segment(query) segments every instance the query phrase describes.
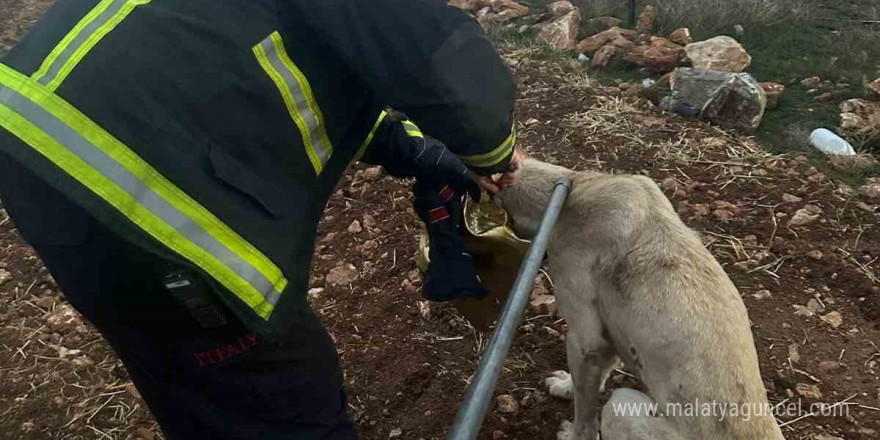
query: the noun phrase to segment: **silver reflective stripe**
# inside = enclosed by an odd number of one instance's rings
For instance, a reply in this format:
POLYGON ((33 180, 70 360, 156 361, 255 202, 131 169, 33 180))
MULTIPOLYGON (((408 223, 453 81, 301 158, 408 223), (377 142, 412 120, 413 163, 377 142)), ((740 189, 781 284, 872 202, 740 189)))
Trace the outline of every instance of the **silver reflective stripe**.
POLYGON ((201 227, 153 191, 136 176, 60 120, 22 95, 0 83, 0 102, 16 112, 36 126, 96 170, 112 181, 129 194, 142 206, 164 221, 184 237, 216 258, 259 291, 268 303, 275 305, 280 297, 280 292, 276 291, 272 283, 251 265, 239 257, 201 227))
POLYGON ((314 150, 323 165, 326 165, 331 155, 332 147, 325 144, 324 138, 321 134, 320 125, 317 116, 312 111, 305 94, 291 71, 285 65, 281 60, 270 36, 262 41, 260 45, 266 53, 267 58, 275 70, 280 74, 287 85, 294 99, 297 112, 300 114, 307 125, 314 150))
POLYGON ((39 82, 44 85, 48 85, 58 74, 60 70, 80 47, 94 34, 97 29, 104 25, 121 10, 128 0, 115 0, 107 9, 100 14, 80 32, 58 57, 54 61, 44 77, 39 79, 39 82))

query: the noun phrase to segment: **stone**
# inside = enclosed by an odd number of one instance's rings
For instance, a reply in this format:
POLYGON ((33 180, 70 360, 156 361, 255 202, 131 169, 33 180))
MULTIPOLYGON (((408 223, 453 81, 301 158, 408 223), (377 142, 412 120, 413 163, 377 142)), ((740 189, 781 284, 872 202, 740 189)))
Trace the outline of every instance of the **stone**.
POLYGON ((811 77, 801 80, 800 84, 807 88, 812 89, 816 88, 820 85, 822 81, 820 77, 817 77, 813 76, 815 77, 811 77))
POLYGON ((865 170, 880 165, 879 161, 869 154, 861 154, 849 155, 835 154, 827 157, 833 167, 839 170, 855 169, 856 170, 865 170))
POLYGON ((325 278, 325 283, 329 285, 347 285, 355 281, 360 277, 354 265, 349 263, 340 265, 330 270, 325 278))
POLYGON ((840 106, 841 112, 840 132, 846 135, 876 135, 880 130, 880 102, 874 102, 861 99, 852 99, 844 101, 840 106))
POLYGON ((859 193, 868 198, 875 199, 880 199, 880 178, 869 178, 866 184, 861 187, 859 193))
POLYGON ((773 82, 762 82, 761 85, 765 92, 767 99, 767 109, 773 109, 777 107, 779 98, 783 94, 785 90, 785 86, 781 84, 773 82))
POLYGON ((833 100, 834 96, 835 96, 833 92, 827 92, 818 95, 814 97, 815 102, 816 101, 823 102, 827 102, 833 100))
POLYGON ((876 100, 880 100, 880 78, 879 78, 865 85, 868 93, 869 98, 876 100))
POLYGON ((807 309, 812 312, 815 313, 823 310, 824 308, 820 302, 816 299, 815 298, 811 298, 807 303, 807 309))
POLYGON ((573 8, 569 12, 550 21, 535 25, 538 29, 537 40, 545 43, 558 50, 567 50, 574 49, 576 45, 576 40, 579 29, 581 16, 579 8, 573 8))
POLYGON ((557 312, 556 300, 553 295, 535 295, 530 301, 531 305, 539 315, 546 315, 555 316, 557 312))
POLYGON ((672 32, 669 36, 669 40, 679 45, 684 46, 692 43, 693 39, 689 28, 679 28, 672 32))
POLYGON ((540 122, 538 119, 534 118, 529 118, 525 123, 526 127, 532 127, 536 126, 540 124, 540 122))
POLYGON ((788 193, 783 193, 782 198, 783 202, 790 203, 795 203, 800 202, 803 200, 802 198, 788 193))
POLYGON ((619 27, 623 24, 623 20, 619 19, 615 17, 598 17, 585 21, 589 28, 598 31, 602 31, 610 29, 615 27, 619 27))
POLYGON ((796 392, 805 398, 819 399, 823 396, 821 391, 818 386, 810 384, 800 383, 796 384, 796 392))
POLYGON ((509 395, 499 395, 496 400, 497 402, 499 412, 507 414, 513 413, 517 412, 519 408, 519 404, 513 396, 509 395))
POLYGON ((389 434, 389 438, 396 438, 402 436, 403 432, 402 433, 402 429, 398 428, 394 428, 396 429, 391 430, 389 434))
POLYGON ((694 68, 677 68, 672 74, 670 81, 672 92, 666 109, 682 114, 693 114, 725 128, 748 130, 754 130, 760 125, 766 105, 766 96, 760 84, 749 74, 738 74, 694 68))
POLYGON ((875 207, 873 207, 865 203, 865 202, 860 201, 856 203, 856 207, 864 211, 869 213, 873 213, 875 211, 875 207))
POLYGON ((2 285, 12 279, 12 274, 8 271, 5 269, 0 269, 0 285, 2 285))
POLYGON ((64 334, 68 333, 76 328, 76 326, 81 325, 82 321, 79 314, 68 304, 61 304, 56 307, 46 319, 46 323, 52 331, 60 334, 64 334))
POLYGON ((383 176, 383 169, 380 165, 375 167, 365 169, 363 173, 363 179, 369 181, 373 181, 378 179, 383 176))
POLYGON ((468 12, 475 12, 484 8, 489 5, 489 0, 448 0, 448 4, 468 12))
POLYGON ((806 256, 811 259, 817 261, 821 261, 823 256, 822 252, 818 250, 811 250, 806 253, 806 256))
POLYGON ((631 45, 636 36, 635 31, 623 29, 618 27, 612 27, 612 28, 581 40, 577 45, 575 49, 576 53, 592 53, 609 43, 616 42, 615 46, 620 46, 623 40, 628 41, 631 45))
POLYGON ((363 223, 363 227, 367 228, 369 230, 375 229, 377 225, 377 222, 373 216, 369 214, 365 214, 367 215, 364 215, 363 223))
POLYGON ((311 300, 315 300, 319 299, 321 294, 323 293, 325 289, 320 287, 315 287, 317 288, 312 288, 308 290, 307 294, 307 298, 311 300))
POLYGON ((843 324, 843 318, 841 314, 837 311, 833 311, 825 315, 820 316, 820 319, 825 323, 829 325, 833 328, 836 329, 843 324))
POLYGON ((736 24, 738 25, 734 25, 734 33, 738 36, 743 36, 745 33, 745 28, 740 24, 736 24))
POLYGON ((418 311, 419 309, 419 315, 424 319, 429 319, 431 315, 431 301, 417 301, 418 311))
POLYGON ((683 57, 683 51, 682 47, 675 44, 668 40, 656 37, 651 37, 651 44, 635 46, 625 52, 622 57, 623 61, 634 66, 644 68, 651 72, 667 72, 673 69, 679 65, 683 57))
POLYGON ((550 3, 547 7, 548 11, 555 17, 562 17, 576 8, 571 2, 562 0, 550 3))
POLYGON ((329 232, 320 240, 320 244, 326 244, 332 242, 338 234, 337 232, 329 232))
POLYGON ((657 16, 657 11, 655 7, 651 5, 648 5, 642 10, 635 28, 637 33, 644 34, 650 34, 654 26, 657 16))
POLYGON ((529 8, 510 0, 490 0, 489 4, 476 13, 476 19, 483 25, 484 29, 489 29, 494 23, 504 23, 514 19, 528 15, 529 8))
POLYGON ((694 205, 693 206, 693 210, 695 214, 701 216, 705 216, 709 215, 710 211, 709 207, 707 205, 703 204, 696 204, 694 205))
POLYGON ((54 305, 56 301, 55 297, 50 297, 46 296, 48 297, 42 297, 38 298, 35 302, 36 305, 42 308, 49 309, 51 309, 54 305))
POLYGON ((510 0, 491 0, 489 4, 493 11, 500 14, 504 13, 506 11, 514 11, 515 18, 521 17, 529 14, 529 8, 514 1, 510 0))
POLYGON ((614 46, 609 44, 602 47, 597 51, 594 54, 591 61, 591 67, 596 68, 601 68, 607 66, 608 63, 616 53, 616 50, 614 46))
POLYGON ((691 62, 693 67, 698 68, 735 73, 743 72, 751 64, 751 57, 736 39, 726 36, 720 36, 700 42, 692 43, 685 46, 687 57, 691 62))
POLYGON ((796 363, 800 361, 799 345, 797 343, 793 343, 788 346, 789 355, 789 359, 793 362, 796 363))
POLYGON ((765 290, 760 290, 753 294, 752 296, 756 299, 760 300, 768 298, 772 296, 771 292, 769 290, 763 289, 765 290))
POLYGON ((795 315, 807 317, 811 317, 814 316, 814 312, 809 309, 808 307, 797 304, 793 305, 793 307, 795 310, 795 315))
POLYGON ((362 228, 361 224, 358 220, 354 220, 349 226, 347 229, 349 233, 353 233, 353 234, 362 232, 362 228))
POLYGON ((822 372, 826 373, 830 373, 840 368, 841 367, 840 363, 836 361, 827 360, 819 363, 818 367, 822 372))
POLYGON ((819 215, 811 214, 808 210, 804 209, 798 209, 792 217, 789 222, 789 226, 803 226, 811 223, 819 219, 819 215))

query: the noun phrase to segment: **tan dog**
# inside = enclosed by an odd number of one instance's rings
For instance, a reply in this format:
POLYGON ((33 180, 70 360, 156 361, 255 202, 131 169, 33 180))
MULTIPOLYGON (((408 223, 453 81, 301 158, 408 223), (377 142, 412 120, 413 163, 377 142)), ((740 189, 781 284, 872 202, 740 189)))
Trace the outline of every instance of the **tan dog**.
POLYGON ((575 424, 564 422, 559 439, 594 440, 598 430, 598 402, 601 385, 619 358, 648 385, 650 398, 634 390, 617 390, 603 412, 603 440, 660 439, 713 440, 784 439, 769 409, 745 306, 737 290, 695 232, 687 228, 656 184, 646 177, 572 171, 530 159, 525 161, 519 182, 496 197, 500 205, 510 213, 517 233, 533 237, 550 197, 555 181, 566 174, 573 178, 573 188, 555 228, 548 249, 549 268, 554 280, 558 308, 568 324, 567 355, 570 374, 558 371, 546 381, 553 395, 575 397, 575 424), (609 407, 632 403, 657 404, 657 417, 618 414, 609 407), (714 405, 714 415, 706 415, 705 405, 714 405))

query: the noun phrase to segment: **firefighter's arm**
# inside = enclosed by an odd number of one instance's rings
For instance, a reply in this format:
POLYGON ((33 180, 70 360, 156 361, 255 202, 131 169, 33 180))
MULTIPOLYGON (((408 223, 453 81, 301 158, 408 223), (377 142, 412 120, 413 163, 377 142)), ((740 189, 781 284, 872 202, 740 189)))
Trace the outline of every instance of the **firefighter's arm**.
POLYGON ((306 1, 283 3, 309 20, 316 36, 327 42, 353 69, 384 103, 405 113, 420 126, 424 133, 441 141, 471 169, 483 176, 507 170, 514 149, 513 114, 515 98, 515 84, 511 73, 491 44, 477 22, 458 9, 448 6, 441 0, 323 0, 318 2, 306 1))

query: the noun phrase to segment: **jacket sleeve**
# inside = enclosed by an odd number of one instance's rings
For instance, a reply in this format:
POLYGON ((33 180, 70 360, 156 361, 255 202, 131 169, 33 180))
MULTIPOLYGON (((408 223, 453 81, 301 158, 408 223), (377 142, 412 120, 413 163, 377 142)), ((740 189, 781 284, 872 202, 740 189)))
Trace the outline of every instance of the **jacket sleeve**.
POLYGON ((487 38, 479 24, 462 11, 447 5, 441 0, 301 0, 278 3, 309 23, 309 27, 324 41, 358 74, 384 104, 406 113, 426 134, 441 141, 475 172, 485 175, 503 171, 507 168, 514 146, 513 112, 515 100, 515 84, 511 73, 487 38))

